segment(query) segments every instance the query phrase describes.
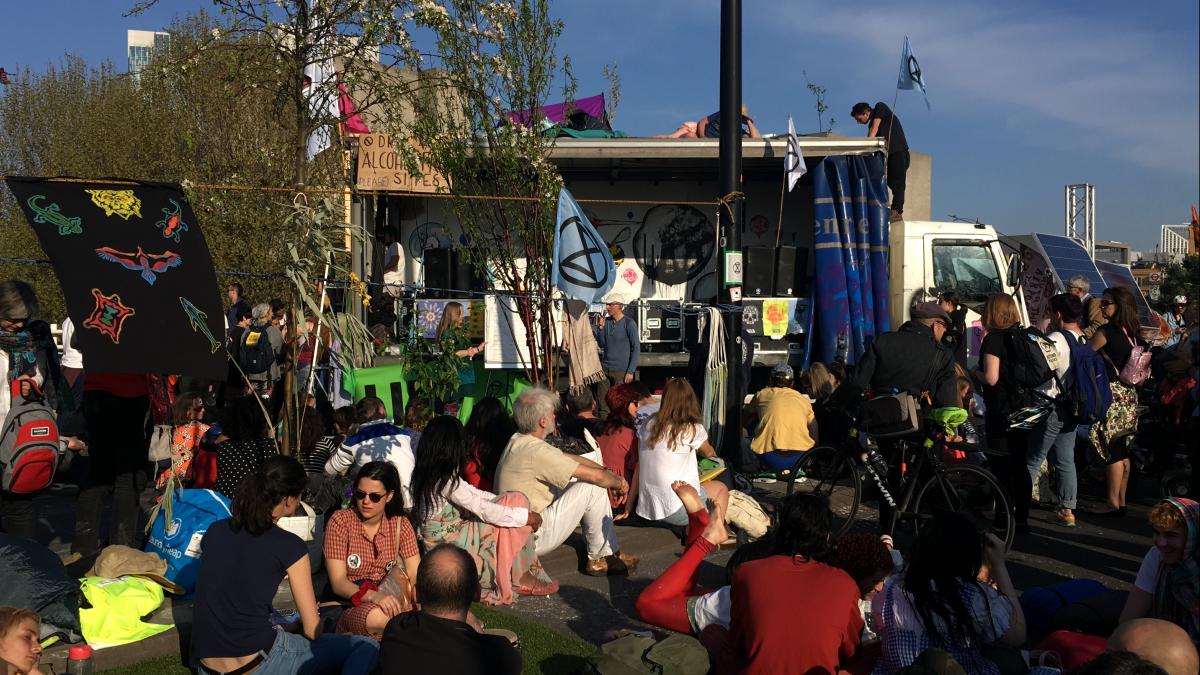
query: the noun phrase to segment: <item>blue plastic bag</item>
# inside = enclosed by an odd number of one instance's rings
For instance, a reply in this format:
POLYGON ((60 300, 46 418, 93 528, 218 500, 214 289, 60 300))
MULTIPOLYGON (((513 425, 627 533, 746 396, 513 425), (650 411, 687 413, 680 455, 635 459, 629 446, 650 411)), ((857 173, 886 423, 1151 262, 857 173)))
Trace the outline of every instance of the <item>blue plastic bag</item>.
POLYGON ((213 490, 185 489, 176 491, 169 491, 163 500, 172 499, 171 508, 159 508, 144 550, 158 555, 167 561, 167 578, 182 587, 189 597, 194 590, 198 577, 202 539, 211 523, 231 517, 229 500, 213 490))

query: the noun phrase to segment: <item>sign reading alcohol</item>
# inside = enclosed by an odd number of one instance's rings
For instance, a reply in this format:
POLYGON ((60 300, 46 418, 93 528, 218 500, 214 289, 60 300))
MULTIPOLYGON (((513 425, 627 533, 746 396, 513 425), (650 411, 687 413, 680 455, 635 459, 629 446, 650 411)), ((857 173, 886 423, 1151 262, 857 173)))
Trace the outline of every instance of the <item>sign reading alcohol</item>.
POLYGON ((366 134, 359 137, 359 153, 357 167, 357 188, 361 190, 404 193, 432 193, 448 191, 448 182, 430 166, 424 164, 420 165, 421 177, 411 175, 405 166, 403 159, 397 152, 388 134, 366 134))

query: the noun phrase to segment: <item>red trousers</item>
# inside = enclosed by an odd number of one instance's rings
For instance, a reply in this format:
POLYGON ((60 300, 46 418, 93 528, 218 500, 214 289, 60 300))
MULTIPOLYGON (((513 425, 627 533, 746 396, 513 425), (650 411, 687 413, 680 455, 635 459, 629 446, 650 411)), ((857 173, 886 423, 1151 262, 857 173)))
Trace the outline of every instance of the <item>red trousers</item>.
POLYGON ((687 602, 690 597, 707 592, 696 588, 695 578, 699 566, 707 554, 714 550, 717 546, 699 536, 710 520, 706 510, 689 513, 688 544, 680 558, 670 566, 639 595, 636 604, 637 611, 642 620, 653 625, 686 634, 694 634, 687 611, 687 602))

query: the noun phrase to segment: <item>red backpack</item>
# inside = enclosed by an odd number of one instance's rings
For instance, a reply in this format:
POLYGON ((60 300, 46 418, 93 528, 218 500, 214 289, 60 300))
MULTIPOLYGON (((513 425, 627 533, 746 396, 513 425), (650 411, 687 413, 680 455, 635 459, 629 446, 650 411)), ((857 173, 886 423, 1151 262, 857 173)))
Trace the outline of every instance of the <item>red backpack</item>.
POLYGON ((13 380, 12 385, 12 401, 10 409, 0 429, 0 489, 17 494, 32 494, 48 487, 52 482, 57 468, 59 456, 59 434, 54 412, 37 386, 27 380, 13 380), (28 382, 30 389, 28 396, 20 395, 22 382, 28 382))

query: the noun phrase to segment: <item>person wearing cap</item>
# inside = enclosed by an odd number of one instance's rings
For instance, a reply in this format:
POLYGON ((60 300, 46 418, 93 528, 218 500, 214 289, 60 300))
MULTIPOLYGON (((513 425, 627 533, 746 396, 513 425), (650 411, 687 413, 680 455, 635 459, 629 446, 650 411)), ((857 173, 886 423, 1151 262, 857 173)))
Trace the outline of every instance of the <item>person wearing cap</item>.
MULTIPOLYGON (((618 383, 628 383, 634 381, 640 355, 640 339, 637 324, 623 312, 628 299, 619 293, 606 298, 605 305, 607 317, 601 316, 593 332, 598 345, 602 351, 601 364, 605 377, 599 382, 595 399, 603 403, 611 385, 618 383)), ((607 405, 603 404, 600 413, 601 418, 608 415, 607 405)))
MULTIPOLYGON (((953 351, 942 342, 951 324, 951 318, 938 302, 925 302, 912 307, 911 318, 897 329, 878 336, 864 353, 854 375, 853 384, 858 390, 871 390, 879 395, 901 390, 919 398, 926 393, 933 408, 956 407, 961 403, 958 394, 953 351)), ((888 441, 880 441, 880 451, 889 461, 889 482, 898 486, 900 478, 900 464, 896 456, 896 444, 888 441)), ((885 532, 890 531, 893 510, 885 503, 880 504, 880 521, 885 532)))
POLYGON ((1185 316, 1188 300, 1186 296, 1181 295, 1174 297, 1172 310, 1166 313, 1164 318, 1171 332, 1164 344, 1164 348, 1172 347, 1182 341, 1194 327, 1187 321, 1185 316))
POLYGON ((780 471, 792 468, 803 452, 812 448, 818 440, 818 428, 812 403, 806 396, 794 388, 794 372, 790 365, 782 363, 773 367, 768 386, 756 393, 743 412, 744 423, 749 424, 757 422, 750 447, 761 463, 771 470, 780 471))
POLYGON ((1075 275, 1066 281, 1066 291, 1080 299, 1084 306, 1084 316, 1085 320, 1081 325, 1085 337, 1090 340, 1093 334, 1102 326, 1107 323, 1099 300, 1090 294, 1090 281, 1085 275, 1075 275))

